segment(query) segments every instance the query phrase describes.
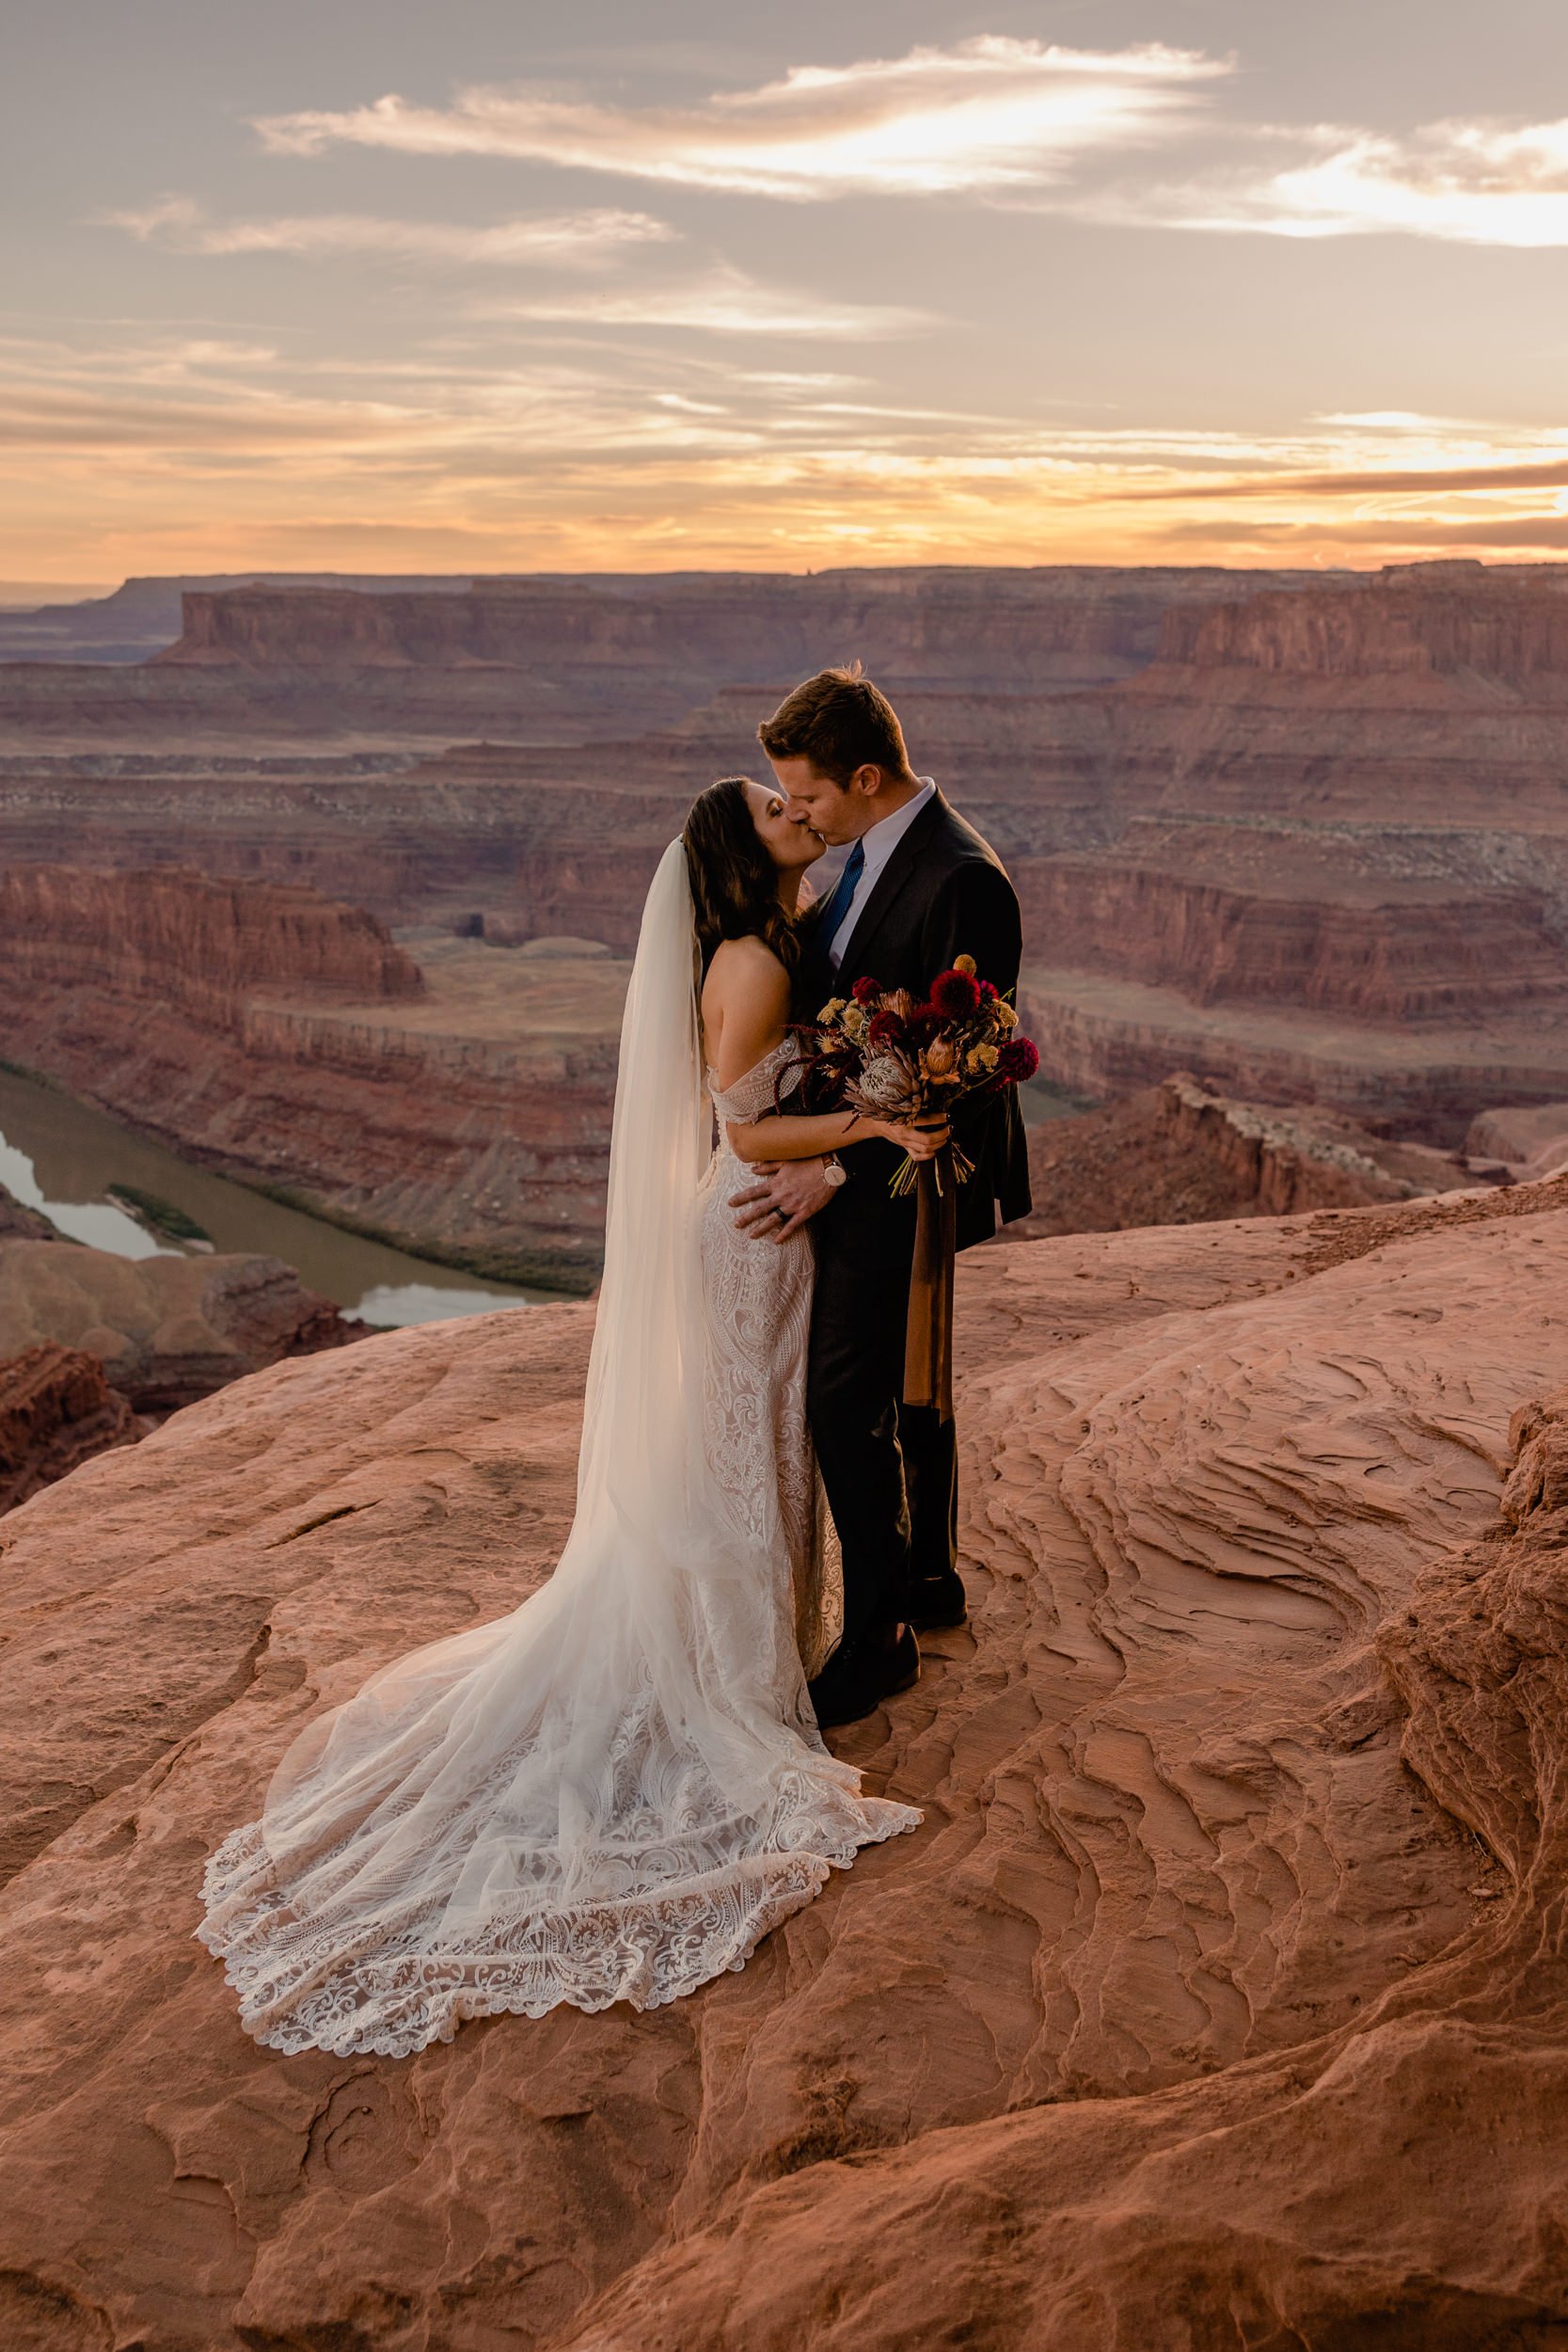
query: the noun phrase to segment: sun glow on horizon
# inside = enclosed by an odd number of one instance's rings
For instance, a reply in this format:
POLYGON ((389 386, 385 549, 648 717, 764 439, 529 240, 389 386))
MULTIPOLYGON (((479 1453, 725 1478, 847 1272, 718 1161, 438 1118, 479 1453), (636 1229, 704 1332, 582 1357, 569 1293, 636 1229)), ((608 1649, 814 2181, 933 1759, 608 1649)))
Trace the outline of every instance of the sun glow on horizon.
POLYGON ((861 563, 1375 564, 1449 552, 1524 561, 1568 556, 1568 455, 1545 341, 1517 337, 1535 367, 1533 394, 1471 318, 1478 246, 1541 272, 1568 242, 1568 120, 1451 111, 1398 130, 1364 120, 1256 120, 1248 49, 1177 47, 1155 36, 1095 50, 994 33, 879 49, 869 17, 860 54, 745 69, 739 40, 728 86, 613 72, 598 89, 568 79, 470 80, 446 97, 372 92, 351 103, 261 112, 233 132, 234 188, 120 187, 79 214, 70 248, 89 278, 111 261, 125 316, 68 308, 0 318, 0 573, 40 581, 169 569, 787 569, 861 563), (1465 291, 1446 343, 1386 333, 1418 251, 1465 291), (1318 342, 1275 298, 1292 281, 1318 342))

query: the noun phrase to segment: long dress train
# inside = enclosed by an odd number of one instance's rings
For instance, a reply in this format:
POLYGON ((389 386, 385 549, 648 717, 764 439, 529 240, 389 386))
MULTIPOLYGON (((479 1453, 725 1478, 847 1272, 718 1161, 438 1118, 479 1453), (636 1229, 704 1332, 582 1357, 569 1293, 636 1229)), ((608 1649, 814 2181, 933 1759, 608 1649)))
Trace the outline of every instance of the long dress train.
POLYGON ((306 1727, 277 1767, 261 1819, 230 1834, 207 1867, 199 1938, 223 1960, 247 2031, 276 2049, 409 2054, 482 2014, 664 2004, 746 1961, 757 1941, 868 1844, 916 1825, 913 1808, 861 1795, 859 1772, 826 1753, 809 1706, 800 1648, 816 1665, 831 1641, 833 1588, 803 1403, 813 1253, 806 1234, 781 1246, 740 1237, 725 1204, 742 1178, 722 1127, 771 1103, 784 1048, 722 1095, 705 1088, 697 1038, 690 899, 680 844, 667 851, 649 895, 624 1027, 612 1145, 606 1267, 590 1367, 575 1523, 551 1581, 509 1616, 433 1644, 381 1670, 349 1702, 306 1727))

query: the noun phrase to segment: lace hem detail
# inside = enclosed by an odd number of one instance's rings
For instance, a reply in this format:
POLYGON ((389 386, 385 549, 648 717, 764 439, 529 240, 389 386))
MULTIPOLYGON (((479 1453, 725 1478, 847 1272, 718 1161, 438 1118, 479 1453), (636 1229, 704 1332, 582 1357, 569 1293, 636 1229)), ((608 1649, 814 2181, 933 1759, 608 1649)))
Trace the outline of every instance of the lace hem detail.
POLYGON ((342 1937, 292 1916, 259 1820, 233 1832, 210 1860, 203 1882, 204 1920, 195 1936, 222 1962, 245 2027, 260 2043, 291 2055, 316 2048, 341 2057, 371 2054, 399 2058, 452 2037, 467 2019, 507 2013, 538 2017, 564 2003, 594 2013, 624 1999, 640 2010, 667 2005, 724 1973, 740 1971, 760 1941, 821 1890, 833 1868, 848 1868, 858 1849, 915 1829, 921 1811, 889 1800, 865 1799, 837 1805, 838 1820, 791 1818, 781 1832, 796 1843, 753 1854, 683 1884, 595 1904, 546 1904, 486 1921, 483 1949, 444 1949, 425 1922, 376 1939, 373 1952, 346 1953, 342 1937))

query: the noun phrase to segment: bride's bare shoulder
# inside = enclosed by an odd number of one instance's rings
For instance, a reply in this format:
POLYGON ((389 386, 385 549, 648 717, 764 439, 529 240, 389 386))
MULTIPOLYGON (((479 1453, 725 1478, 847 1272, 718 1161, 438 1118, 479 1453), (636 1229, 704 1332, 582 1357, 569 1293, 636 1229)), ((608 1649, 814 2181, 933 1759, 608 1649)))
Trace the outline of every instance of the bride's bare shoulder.
POLYGON ((763 1004, 780 998, 789 998, 789 974, 773 949, 758 935, 751 934, 720 943, 710 961, 706 983, 728 1004, 763 1004))

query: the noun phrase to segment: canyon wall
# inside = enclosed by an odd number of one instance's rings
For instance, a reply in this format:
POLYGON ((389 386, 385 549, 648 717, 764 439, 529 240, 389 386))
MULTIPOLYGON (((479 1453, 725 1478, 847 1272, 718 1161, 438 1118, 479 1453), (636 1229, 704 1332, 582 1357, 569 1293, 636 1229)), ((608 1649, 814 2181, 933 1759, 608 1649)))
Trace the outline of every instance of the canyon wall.
POLYGON ((482 582, 456 596, 255 588, 195 597, 182 644, 138 669, 54 675, 0 666, 0 857, 109 867, 188 865, 257 882, 305 882, 395 922, 512 943, 565 933, 630 953, 648 877, 694 792, 719 773, 761 771, 754 725, 781 689, 819 660, 859 654, 895 690, 918 771, 933 773, 1012 866, 1025 907, 1026 989, 1048 1076, 1095 1097, 1150 1085, 1182 1067, 1243 1097, 1397 1116, 1407 1134, 1450 1148, 1482 1108, 1568 1094, 1562 1016, 1568 964, 1568 567, 1431 564, 1369 576, 974 569, 482 582), (40 722, 4 737, 6 695, 15 689, 40 722))
POLYGON ((1223 601, 1211 606, 1173 606, 1162 617, 1156 658, 1161 663, 1205 669, 1245 668, 1326 679, 1440 679, 1466 672, 1554 702, 1568 699, 1568 582, 1560 566, 1545 566, 1541 579, 1500 578, 1478 563, 1401 568, 1374 581, 1357 582, 1350 595, 1310 593, 1223 601))
POLYGON ((1052 1119, 1027 1131, 1033 1210, 1003 1233, 1008 1243, 1068 1233, 1213 1221, 1250 1216, 1274 1216, 1400 1200, 1466 1187, 1475 1180, 1461 1156, 1391 1140, 1345 1117, 1323 1112, 1288 1114, 1271 1105, 1230 1100, 1183 1073, 1121 1100, 1077 1115, 1052 1119))
POLYGON ((798 676, 852 651, 880 676, 977 685, 1081 683, 1124 675, 1152 657, 1164 613, 1189 597, 1208 600, 1227 579, 1242 596, 1322 575, 1227 576, 1212 568, 933 567, 823 571, 809 575, 692 574, 643 580, 545 577, 479 581, 460 597, 257 588, 186 595, 181 639, 156 658, 162 665, 243 664, 271 668, 499 665, 570 677, 578 666, 617 686, 634 672, 750 681, 798 676))
POLYGON ((207 882, 190 875, 102 873, 13 867, 6 956, 0 958, 0 1025, 7 1055, 196 1160, 271 1187, 398 1245, 507 1279, 587 1285, 600 1251, 618 1033, 627 967, 599 950, 549 959, 437 935, 420 965, 360 909, 335 905, 302 886, 207 882))
POLYGON ((1354 2352, 1546 2352, 1563 2328, 1568 2021, 1561 1892, 1568 1708, 1568 1182, 1460 1199, 971 1251, 958 1273, 961 1540, 972 1626, 928 1640, 921 1682, 833 1744, 879 1790, 924 1808, 919 1831, 863 1854, 734 1973, 662 2010, 486 2020, 410 2060, 278 2058, 244 2037, 219 1970, 192 1941, 201 1867, 301 1728, 390 1658, 511 1609, 546 1581, 569 1521, 591 1310, 572 1306, 404 1331, 258 1375, 24 1504, 0 1534, 0 2332, 39 2351, 425 2344, 461 2352, 895 2352, 935 2344, 1088 2352, 1287 2344, 1354 2352))
POLYGON ((372 914, 300 886, 251 884, 211 878, 192 869, 109 874, 72 866, 14 864, 0 869, 0 932, 8 972, 4 987, 14 993, 106 987, 119 995, 184 1006, 221 1025, 237 1026, 245 993, 269 982, 356 1000, 396 1001, 422 995, 424 984, 419 968, 372 914))
POLYGON ((1286 845, 1265 887, 1248 890, 1188 870, 1121 853, 1023 861, 1017 871, 1028 939, 1053 962, 1178 990, 1196 1006, 1248 1001, 1332 1010, 1377 1022, 1447 1021, 1520 1006, 1561 1007, 1568 998, 1568 953, 1547 893, 1354 873, 1307 875, 1286 845))
POLYGON ((470 579, 437 576, 285 572, 259 569, 238 574, 131 577, 109 595, 71 602, 51 602, 30 611, 0 611, 0 661, 53 660, 123 664, 144 660, 175 641, 181 633, 184 593, 214 592, 255 585, 349 589, 368 594, 403 592, 458 594, 471 586, 470 579))
POLYGON ((138 665, 108 672, 81 663, 0 661, 0 753, 55 747, 88 752, 119 741, 234 751, 245 743, 319 741, 374 748, 486 736, 502 741, 563 742, 668 728, 726 684, 750 686, 763 712, 798 678, 831 662, 857 657, 894 689, 943 683, 973 689, 1062 692, 1128 677, 1153 658, 1163 614, 1175 603, 1323 581, 1320 573, 1227 574, 1215 568, 914 567, 805 575, 675 574, 646 579, 551 576, 477 581, 457 593, 361 593, 349 589, 261 586, 188 593, 180 639, 138 665))

